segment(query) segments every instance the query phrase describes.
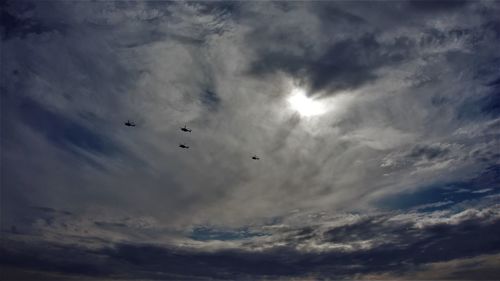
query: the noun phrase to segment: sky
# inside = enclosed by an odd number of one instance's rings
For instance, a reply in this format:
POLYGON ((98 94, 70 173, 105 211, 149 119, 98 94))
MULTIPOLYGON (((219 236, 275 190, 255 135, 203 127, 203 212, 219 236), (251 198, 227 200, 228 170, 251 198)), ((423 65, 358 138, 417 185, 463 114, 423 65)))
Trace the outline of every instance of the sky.
POLYGON ((268 2, 110 1, 6 1, 1 8, 1 132, 0 136, 1 224, 0 266, 3 280, 271 280, 396 279, 401 280, 456 279, 491 280, 500 277, 500 68, 500 1, 400 1, 272 1, 268 2), (123 125, 129 119, 136 127, 123 125), (185 124, 192 132, 180 131, 185 124))

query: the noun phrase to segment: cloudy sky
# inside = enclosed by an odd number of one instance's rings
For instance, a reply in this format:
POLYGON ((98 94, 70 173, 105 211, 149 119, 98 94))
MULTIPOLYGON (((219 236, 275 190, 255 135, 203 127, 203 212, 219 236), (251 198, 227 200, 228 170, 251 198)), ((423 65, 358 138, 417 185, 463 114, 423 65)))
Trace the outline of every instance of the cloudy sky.
POLYGON ((500 59, 500 1, 458 1, 246 2, 8 1, 2 5, 1 80, 1 230, 0 261, 4 280, 172 280, 439 279, 494 279, 500 276, 500 59), (136 123, 135 127, 123 126, 128 119, 136 123), (186 124, 192 133, 179 130, 186 124))

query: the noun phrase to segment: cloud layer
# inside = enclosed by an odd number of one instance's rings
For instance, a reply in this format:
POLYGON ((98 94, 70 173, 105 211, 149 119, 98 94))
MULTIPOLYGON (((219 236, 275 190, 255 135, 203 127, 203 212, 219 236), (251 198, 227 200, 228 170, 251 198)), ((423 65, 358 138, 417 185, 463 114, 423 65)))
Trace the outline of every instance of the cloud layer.
POLYGON ((424 1, 356 2, 60 2, 10 1, 2 7, 1 143, 2 233, 2 259, 10 278, 81 278, 156 279, 353 278, 492 278, 497 271, 491 266, 498 258, 498 203, 500 153, 499 58, 496 49, 500 40, 499 5, 490 1, 429 3, 424 1), (286 101, 297 87, 326 107, 324 115, 301 117, 286 101), (138 127, 123 127, 125 120, 133 120, 138 127), (194 131, 187 134, 179 130, 185 124, 194 131), (191 145, 189 150, 178 149, 179 142, 191 145), (261 156, 260 162, 249 159, 254 154, 261 156))

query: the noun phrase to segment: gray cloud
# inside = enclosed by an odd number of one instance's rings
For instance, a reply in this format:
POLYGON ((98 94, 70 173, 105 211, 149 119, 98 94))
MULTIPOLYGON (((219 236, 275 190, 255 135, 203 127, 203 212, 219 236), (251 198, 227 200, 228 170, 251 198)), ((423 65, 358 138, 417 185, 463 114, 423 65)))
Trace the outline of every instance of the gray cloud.
MULTIPOLYGON (((49 240, 42 243, 39 238, 16 234, 7 236, 10 242, 2 247, 2 262, 13 268, 28 268, 54 274, 70 275, 77 274, 84 278, 98 276, 103 278, 194 279, 210 276, 220 279, 303 277, 324 278, 348 278, 356 274, 379 274, 383 272, 417 272, 421 266, 439 262, 498 252, 498 239, 495 234, 498 230, 499 211, 496 206, 479 209, 471 208, 455 214, 439 212, 423 213, 381 213, 361 216, 349 214, 317 217, 312 220, 296 220, 302 222, 321 222, 320 227, 314 225, 298 227, 293 225, 293 220, 288 219, 281 224, 266 227, 267 236, 241 237, 228 248, 220 248, 211 241, 205 241, 197 246, 176 243, 171 245, 161 244, 99 241, 96 248, 70 245, 76 240, 63 243, 49 240), (26 241, 31 248, 30 252, 44 253, 45 259, 40 259, 35 255, 25 254, 26 241), (68 254, 75 255, 76 259, 66 259, 68 254), (482 239, 474 239, 481 233, 482 239), (205 249, 203 244, 214 248, 205 249), (463 243, 463 241, 474 241, 474 243, 463 243), (198 265, 192 270, 192 264, 198 265)), ((121 224, 115 230, 118 234, 125 225, 121 224)), ((102 227, 107 223, 101 222, 98 227, 102 227)))

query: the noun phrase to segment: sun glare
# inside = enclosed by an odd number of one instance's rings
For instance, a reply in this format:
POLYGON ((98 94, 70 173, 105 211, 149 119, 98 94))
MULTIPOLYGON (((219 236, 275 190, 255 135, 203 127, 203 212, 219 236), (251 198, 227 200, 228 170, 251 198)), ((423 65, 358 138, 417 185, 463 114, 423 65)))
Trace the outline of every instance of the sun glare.
POLYGON ((318 101, 311 98, 307 97, 304 90, 295 87, 292 91, 288 101, 292 109, 293 109, 300 113, 300 115, 307 117, 312 116, 323 114, 325 111, 324 105, 318 101))

